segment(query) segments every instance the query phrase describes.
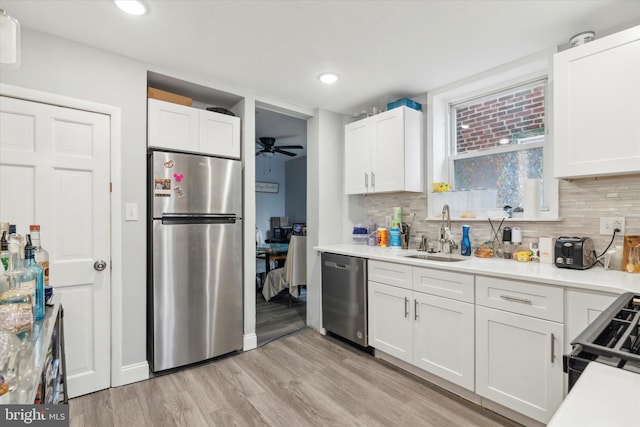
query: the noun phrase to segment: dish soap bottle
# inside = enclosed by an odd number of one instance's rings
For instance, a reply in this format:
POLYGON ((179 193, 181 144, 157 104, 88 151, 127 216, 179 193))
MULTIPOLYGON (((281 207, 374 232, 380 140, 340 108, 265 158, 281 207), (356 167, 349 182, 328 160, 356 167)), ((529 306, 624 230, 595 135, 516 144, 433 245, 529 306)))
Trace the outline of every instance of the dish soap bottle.
POLYGON ((468 256, 472 255, 471 254, 471 245, 469 236, 469 232, 470 226, 468 225, 463 225, 462 230, 463 234, 461 244, 461 255, 468 256))

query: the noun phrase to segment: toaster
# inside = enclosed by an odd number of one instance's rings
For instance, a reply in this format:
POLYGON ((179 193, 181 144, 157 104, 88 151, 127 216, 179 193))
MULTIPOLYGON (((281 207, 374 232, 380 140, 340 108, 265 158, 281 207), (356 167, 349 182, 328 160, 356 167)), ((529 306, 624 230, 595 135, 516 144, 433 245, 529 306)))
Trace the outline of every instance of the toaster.
POLYGON ((556 239, 554 253, 555 265, 562 268, 585 269, 592 267, 596 260, 595 248, 592 239, 588 237, 560 237, 556 239))

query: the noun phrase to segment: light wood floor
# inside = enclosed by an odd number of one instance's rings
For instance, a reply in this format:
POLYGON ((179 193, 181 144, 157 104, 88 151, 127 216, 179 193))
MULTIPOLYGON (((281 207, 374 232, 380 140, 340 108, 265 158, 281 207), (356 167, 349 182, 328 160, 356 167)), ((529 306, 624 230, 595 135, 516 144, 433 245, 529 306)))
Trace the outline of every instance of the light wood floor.
POLYGON ((291 307, 290 305, 289 295, 286 290, 271 299, 267 302, 261 293, 256 294, 256 325, 257 345, 261 346, 273 340, 291 333, 306 327, 306 289, 301 288, 299 297, 291 299, 291 307))
POLYGON ((159 426, 384 426, 517 426, 513 422, 461 399, 332 338, 322 336, 312 329, 304 329, 259 348, 195 367, 130 385, 106 390, 70 400, 70 425, 95 427, 122 426, 130 427, 159 426))

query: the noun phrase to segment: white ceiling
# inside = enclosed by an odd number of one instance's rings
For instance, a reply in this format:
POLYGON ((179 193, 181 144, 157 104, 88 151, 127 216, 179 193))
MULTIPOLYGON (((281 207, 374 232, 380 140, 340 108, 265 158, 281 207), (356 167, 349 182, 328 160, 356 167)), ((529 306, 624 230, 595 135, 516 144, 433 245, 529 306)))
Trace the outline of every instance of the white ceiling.
MULTIPOLYGON (((250 92, 265 98, 310 108, 319 108, 347 115, 406 96, 413 97, 472 75, 555 46, 566 46, 571 35, 588 30, 596 30, 596 37, 640 23, 640 0, 432 0, 412 1, 320 0, 316 1, 236 0, 144 0, 150 12, 142 17, 125 16, 108 0, 0 0, 0 7, 19 20, 22 26, 101 48, 203 81, 222 86, 228 91, 250 92), (327 71, 338 73, 340 80, 331 87, 317 81, 317 74, 327 71)), ((266 110, 262 119, 257 115, 256 137, 290 135, 294 132, 276 124, 278 120, 289 121, 287 117, 266 110)), ((306 145, 306 132, 303 141, 285 140, 277 143, 306 145)))
POLYGON ((151 11, 143 17, 124 16, 109 0, 0 0, 0 7, 19 20, 23 26, 108 50, 190 76, 310 108, 319 108, 351 115, 365 107, 383 103, 404 96, 415 96, 460 79, 542 50, 567 43, 572 34, 595 29, 597 36, 610 29, 627 27, 640 22, 640 0, 581 1, 577 0, 476 0, 370 1, 360 0, 286 1, 264 0, 143 0, 151 11), (317 81, 317 74, 331 70, 340 76, 339 82, 328 88, 317 81))

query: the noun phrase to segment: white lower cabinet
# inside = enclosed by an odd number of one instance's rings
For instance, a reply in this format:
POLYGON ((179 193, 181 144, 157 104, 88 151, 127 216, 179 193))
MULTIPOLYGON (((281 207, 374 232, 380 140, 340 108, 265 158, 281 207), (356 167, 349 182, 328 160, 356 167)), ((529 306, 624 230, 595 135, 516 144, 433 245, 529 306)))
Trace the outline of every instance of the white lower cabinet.
POLYGON ((597 293, 574 290, 566 290, 566 303, 567 309, 565 326, 566 334, 566 343, 565 350, 567 353, 571 351, 571 343, 589 324, 595 320, 602 311, 611 305, 617 296, 612 294, 597 293))
POLYGON ((397 287, 369 281, 368 286, 368 315, 369 345, 401 360, 411 363, 413 357, 411 303, 412 291, 397 287))
POLYGON ((416 291, 409 288, 428 289, 447 294, 465 295, 461 298, 473 297, 473 276, 389 263, 369 261, 369 280, 368 285, 369 323, 369 344, 376 349, 472 391, 474 390, 474 304, 416 291))
POLYGON ((474 305, 468 303, 426 294, 414 292, 413 355, 413 364, 422 369, 472 391, 474 390, 474 305))
POLYGON ((564 378, 562 364, 562 357, 564 337, 563 325, 559 323, 491 308, 476 306, 476 393, 493 401, 543 423, 548 422, 562 401, 564 378))

